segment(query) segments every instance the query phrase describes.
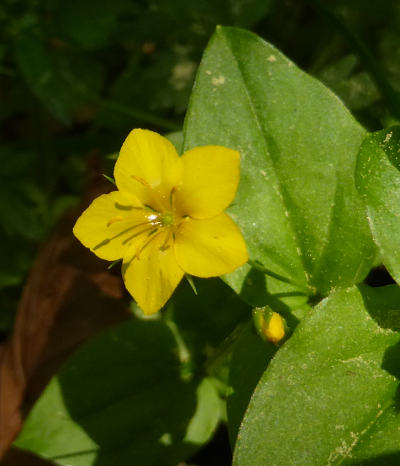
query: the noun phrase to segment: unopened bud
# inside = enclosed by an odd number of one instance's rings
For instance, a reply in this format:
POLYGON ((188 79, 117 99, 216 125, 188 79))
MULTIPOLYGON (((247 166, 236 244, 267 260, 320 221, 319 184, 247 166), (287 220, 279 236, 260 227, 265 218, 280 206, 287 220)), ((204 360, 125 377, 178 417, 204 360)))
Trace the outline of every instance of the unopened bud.
POLYGON ((263 340, 273 342, 271 343, 277 344, 285 337, 286 331, 286 323, 284 318, 279 314, 273 311, 267 306, 260 308, 253 308, 253 319, 257 332, 263 340))

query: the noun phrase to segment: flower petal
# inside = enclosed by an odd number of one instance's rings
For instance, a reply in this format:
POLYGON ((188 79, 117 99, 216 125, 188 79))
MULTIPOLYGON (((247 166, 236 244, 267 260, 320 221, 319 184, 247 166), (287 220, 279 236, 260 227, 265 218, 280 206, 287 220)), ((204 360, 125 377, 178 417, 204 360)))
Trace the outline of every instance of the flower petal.
POLYGON ((123 194, 117 191, 102 195, 95 199, 91 204, 81 215, 78 219, 73 229, 73 233, 80 241, 100 258, 108 260, 114 260, 121 259, 128 250, 132 239, 139 233, 149 227, 148 219, 149 211, 143 209, 143 207, 134 196, 123 194))
POLYGON ((227 214, 223 213, 211 219, 200 220, 188 218, 179 226, 175 236, 175 252, 177 261, 184 271, 192 275, 200 277, 209 277, 222 275, 233 271, 237 268, 246 263, 248 259, 247 248, 240 230, 234 222, 227 214))
POLYGON ((133 193, 146 205, 150 205, 155 209, 159 211, 169 206, 171 188, 179 184, 182 176, 182 164, 173 144, 167 139, 156 133, 148 130, 134 129, 130 133, 123 144, 114 169, 114 177, 119 190, 133 193))
POLYGON ((188 215, 195 218, 210 218, 223 212, 233 200, 235 196, 239 181, 239 173, 240 155, 237 151, 220 146, 204 146, 202 147, 197 147, 184 153, 181 158, 183 165, 183 175, 182 184, 176 194, 176 207, 181 215, 188 215))
POLYGON ((128 257, 124 258, 124 262, 122 270, 125 285, 145 314, 152 314, 158 311, 167 301, 181 280, 184 273, 177 263, 174 252, 172 236, 167 228, 151 236, 150 236, 146 242, 142 243, 139 254, 136 254, 137 249, 131 249, 128 257))

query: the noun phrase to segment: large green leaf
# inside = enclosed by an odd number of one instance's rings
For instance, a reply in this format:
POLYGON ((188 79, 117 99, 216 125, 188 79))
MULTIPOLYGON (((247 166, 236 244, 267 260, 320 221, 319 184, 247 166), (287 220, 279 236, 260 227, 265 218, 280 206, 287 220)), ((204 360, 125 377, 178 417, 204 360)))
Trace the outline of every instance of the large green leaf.
POLYGON ((396 286, 373 288, 361 286, 337 291, 323 301, 300 323, 292 337, 276 354, 262 378, 252 398, 240 430, 236 445, 234 464, 238 466, 275 465, 370 464, 398 464, 400 456, 400 423, 398 397, 398 377, 400 373, 400 302, 400 289, 396 286))
MULTIPOLYGON (((361 201, 354 187, 354 171, 357 152, 365 132, 349 113, 338 98, 319 82, 300 70, 276 49, 253 34, 239 29, 219 27, 209 43, 199 69, 184 127, 185 150, 198 145, 219 144, 239 150, 241 154, 241 181, 235 202, 228 212, 238 223, 244 234, 252 261, 256 261, 270 271, 309 293, 318 292, 325 295, 332 287, 345 286, 360 282, 369 270, 374 249, 361 201)), ((250 267, 245 267, 225 278, 239 293, 245 286, 250 267)))
POLYGON ((397 282, 400 283, 400 161, 400 127, 396 126, 388 129, 369 134, 365 139, 360 149, 356 173, 356 185, 366 204, 368 215, 373 236, 378 246, 383 262, 397 282))
POLYGON ((135 320, 120 325, 85 345, 74 355, 66 366, 50 384, 33 409, 16 444, 63 465, 81 466, 150 465, 174 465, 209 439, 221 415, 220 402, 216 389, 209 379, 191 379, 183 369, 181 351, 171 330, 161 321, 149 321, 135 320))

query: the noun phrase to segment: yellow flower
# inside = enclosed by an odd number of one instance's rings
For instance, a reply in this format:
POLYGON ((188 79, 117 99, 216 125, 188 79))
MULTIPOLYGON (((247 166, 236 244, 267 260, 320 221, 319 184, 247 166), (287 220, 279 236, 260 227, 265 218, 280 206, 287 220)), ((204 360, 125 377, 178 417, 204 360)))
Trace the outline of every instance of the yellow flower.
POLYGON ((98 197, 78 219, 73 230, 76 237, 100 258, 112 261, 123 259, 122 272, 125 285, 145 313, 151 314, 159 310, 169 298, 185 273, 200 277, 214 277, 231 272, 248 261, 246 245, 238 227, 224 211, 234 199, 239 180, 239 167, 240 157, 238 152, 221 146, 211 146, 196 147, 179 157, 173 145, 165 138, 151 131, 136 129, 129 134, 122 147, 114 169, 114 176, 118 190, 98 197))

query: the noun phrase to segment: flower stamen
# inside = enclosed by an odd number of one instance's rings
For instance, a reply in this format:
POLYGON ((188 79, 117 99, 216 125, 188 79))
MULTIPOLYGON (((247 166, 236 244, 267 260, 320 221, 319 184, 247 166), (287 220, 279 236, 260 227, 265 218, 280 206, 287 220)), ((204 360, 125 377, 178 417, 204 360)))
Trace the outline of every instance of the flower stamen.
POLYGON ((169 227, 167 235, 163 243, 160 247, 159 249, 160 251, 164 251, 168 249, 171 246, 167 243, 169 243, 172 232, 172 229, 170 228, 169 227))
POLYGON ((107 222, 107 227, 108 227, 114 223, 116 222, 123 221, 124 219, 124 217, 120 216, 118 216, 112 219, 107 222))
POLYGON ((175 210, 175 197, 177 188, 175 186, 171 189, 170 196, 170 201, 171 211, 174 212, 175 210))
POLYGON ((143 250, 156 238, 162 233, 162 230, 159 230, 156 234, 152 234, 148 240, 140 247, 138 249, 134 257, 135 258, 140 259, 140 255, 143 250))
MULTIPOLYGON (((153 229, 154 229, 154 225, 149 225, 151 226, 148 226, 144 229, 130 236, 123 241, 123 244, 127 244, 128 243, 133 239, 153 229)), ((157 228, 156 229, 157 231, 157 228)))
POLYGON ((108 239, 108 242, 112 240, 116 239, 121 236, 122 236, 138 227, 148 225, 148 222, 143 222, 143 223, 132 225, 134 226, 129 227, 124 230, 120 232, 108 239))
POLYGON ((144 186, 150 189, 153 189, 149 183, 144 179, 135 175, 131 175, 131 176, 134 180, 138 182, 144 186))

